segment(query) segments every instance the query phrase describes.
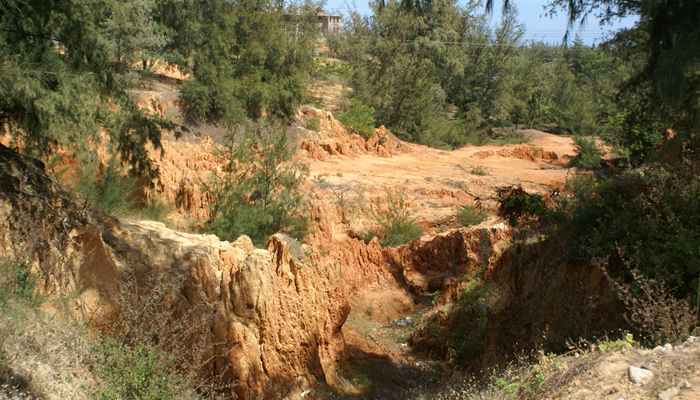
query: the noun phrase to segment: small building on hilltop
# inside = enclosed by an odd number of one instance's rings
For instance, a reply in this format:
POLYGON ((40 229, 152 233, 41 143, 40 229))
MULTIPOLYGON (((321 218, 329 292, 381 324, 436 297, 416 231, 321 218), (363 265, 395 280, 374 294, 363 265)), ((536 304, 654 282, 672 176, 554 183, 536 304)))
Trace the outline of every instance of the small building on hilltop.
MULTIPOLYGON (((322 35, 326 36, 330 34, 334 34, 340 32, 341 28, 341 16, 337 15, 328 15, 321 7, 317 7, 314 13, 317 20, 319 30, 322 35)), ((301 14, 297 11, 296 13, 288 13, 284 15, 285 20, 293 24, 296 30, 298 29, 298 25, 301 14)))
POLYGON ((327 14, 323 9, 319 7, 316 12, 316 17, 317 15, 320 30, 323 35, 332 34, 340 32, 341 26, 341 16, 327 14))

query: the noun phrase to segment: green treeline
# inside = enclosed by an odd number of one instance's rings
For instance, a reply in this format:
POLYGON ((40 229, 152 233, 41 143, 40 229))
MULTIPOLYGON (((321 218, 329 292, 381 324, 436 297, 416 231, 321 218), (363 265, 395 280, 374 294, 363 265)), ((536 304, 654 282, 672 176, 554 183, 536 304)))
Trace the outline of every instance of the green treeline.
POLYGON ((0 120, 5 130, 26 152, 43 156, 51 154, 59 147, 85 150, 85 146, 98 140, 100 128, 106 130, 113 153, 131 167, 132 173, 155 178, 158 172, 148 159, 145 148, 148 143, 159 149, 161 130, 183 131, 183 127, 165 119, 147 114, 134 103, 129 91, 142 86, 143 79, 148 77, 155 61, 167 61, 191 76, 179 90, 186 117, 192 122, 204 122, 228 126, 265 116, 289 118, 302 100, 318 28, 313 22, 312 5, 284 3, 270 0, 210 1, 175 0, 1 0, 0 5, 0 120))
POLYGON ((493 128, 536 128, 581 134, 600 134, 619 129, 620 113, 615 97, 621 84, 633 74, 635 65, 618 53, 613 43, 593 48, 577 40, 567 47, 523 42, 524 28, 518 23, 516 9, 510 8, 497 27, 492 28, 482 6, 474 2, 465 4, 450 0, 440 0, 425 3, 395 2, 373 4, 371 18, 352 14, 345 32, 331 42, 335 53, 353 66, 350 81, 356 97, 374 108, 377 122, 389 127, 404 139, 439 147, 455 147, 468 143, 480 143, 489 139, 489 130, 493 128))

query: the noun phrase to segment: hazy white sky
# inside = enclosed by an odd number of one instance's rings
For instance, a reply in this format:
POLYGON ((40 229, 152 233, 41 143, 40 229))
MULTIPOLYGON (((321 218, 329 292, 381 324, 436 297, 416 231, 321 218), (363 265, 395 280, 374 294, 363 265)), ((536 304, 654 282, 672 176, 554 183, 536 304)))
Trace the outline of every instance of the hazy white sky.
MULTIPOLYGON (((526 31, 525 40, 534 40, 560 43, 567 28, 567 18, 563 13, 553 18, 544 15, 544 6, 549 0, 515 0, 513 4, 517 5, 520 21, 525 25, 526 31)), ((601 27, 597 20, 590 19, 584 27, 577 26, 575 31, 587 44, 599 43, 608 32, 624 27, 632 26, 637 18, 627 18, 619 21, 615 21, 613 25, 601 27)), ((363 14, 369 14, 368 0, 327 0, 326 8, 330 11, 342 12, 355 8, 363 14)), ((494 14, 491 18, 494 23, 498 23, 501 2, 496 0, 494 14)))

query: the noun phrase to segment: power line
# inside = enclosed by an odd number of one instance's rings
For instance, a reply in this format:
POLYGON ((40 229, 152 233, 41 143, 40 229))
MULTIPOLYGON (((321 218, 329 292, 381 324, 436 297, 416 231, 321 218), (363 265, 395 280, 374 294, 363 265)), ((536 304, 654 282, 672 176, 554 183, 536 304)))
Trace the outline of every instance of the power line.
POLYGON ((541 38, 531 38, 527 39, 520 39, 519 43, 505 43, 483 42, 448 41, 429 40, 425 41, 413 40, 415 41, 403 41, 396 43, 400 45, 426 45, 437 44, 449 46, 472 47, 476 48, 483 47, 483 48, 490 47, 496 47, 525 48, 532 44, 537 44, 537 39, 543 39, 541 38))

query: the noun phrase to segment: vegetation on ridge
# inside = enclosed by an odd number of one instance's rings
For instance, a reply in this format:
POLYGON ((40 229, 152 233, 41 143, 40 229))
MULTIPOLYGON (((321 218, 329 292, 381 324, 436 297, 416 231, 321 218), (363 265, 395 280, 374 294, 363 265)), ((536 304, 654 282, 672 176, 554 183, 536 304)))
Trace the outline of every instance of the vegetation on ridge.
POLYGON ((218 235, 221 239, 233 241, 243 234, 248 235, 257 246, 264 246, 268 238, 276 232, 283 232, 300 239, 305 235, 308 227, 308 218, 305 214, 305 201, 299 189, 307 174, 305 166, 291 160, 292 151, 283 128, 272 126, 259 126, 249 129, 241 129, 240 134, 228 136, 225 152, 227 163, 222 176, 213 176, 211 183, 205 188, 213 197, 210 209, 210 216, 206 229, 218 235))

